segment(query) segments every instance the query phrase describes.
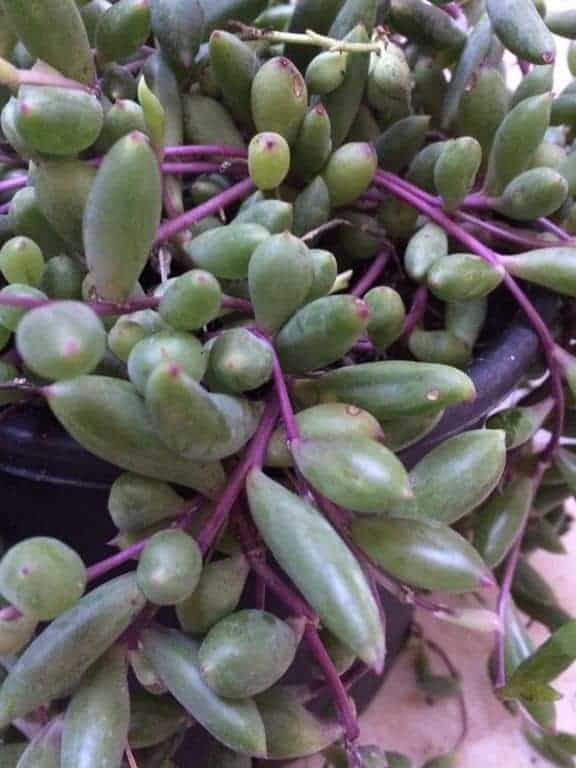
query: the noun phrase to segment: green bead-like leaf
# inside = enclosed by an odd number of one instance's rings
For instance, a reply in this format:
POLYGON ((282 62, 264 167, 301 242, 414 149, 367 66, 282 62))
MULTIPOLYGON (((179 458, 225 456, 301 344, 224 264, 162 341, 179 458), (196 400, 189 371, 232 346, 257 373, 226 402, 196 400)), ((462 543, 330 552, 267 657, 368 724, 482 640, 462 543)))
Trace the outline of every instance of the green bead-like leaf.
POLYGON ((377 158, 374 149, 369 143, 355 142, 342 145, 331 155, 323 172, 323 177, 329 190, 331 202, 334 207, 344 206, 350 204, 366 191, 373 179, 377 166, 377 158))
POLYGON ((130 473, 123 473, 112 484, 108 500, 108 510, 113 521, 117 528, 122 531, 137 531, 161 521, 176 517, 183 509, 185 502, 169 485, 160 481, 130 473))
POLYGON ((459 593, 473 591, 491 580, 485 565, 471 545, 462 537, 446 525, 423 520, 378 518, 378 520, 358 519, 352 523, 352 534, 355 542, 362 547, 373 561, 394 577, 410 585, 424 589, 459 593))
POLYGON ((217 491, 223 479, 223 471, 219 464, 197 464, 169 450, 159 440, 148 415, 144 403, 132 385, 127 382, 100 376, 86 376, 51 385, 45 392, 51 410, 71 436, 92 453, 124 469, 155 478, 194 488, 212 497, 217 491))
POLYGON ((257 610, 244 610, 224 618, 212 628, 202 643, 198 656, 203 678, 218 695, 232 699, 244 699, 258 694, 268 689, 282 677, 294 660, 299 638, 289 625, 272 614, 257 610))
POLYGON ((488 429, 502 429, 506 434, 506 445, 508 451, 519 447, 529 441, 544 424, 554 405, 549 398, 532 406, 519 407, 507 409, 490 418, 487 423, 488 429))
POLYGON ((479 514, 479 523, 475 530, 474 543, 483 559, 490 568, 495 568, 504 560, 514 544, 529 514, 534 493, 533 484, 529 478, 519 477, 508 484, 501 493, 496 493, 479 514))
POLYGON ((17 237, 7 241, 0 250, 0 270, 7 282, 30 285, 34 287, 40 287, 45 264, 42 252, 35 242, 25 237, 17 237))
POLYGON ((255 135, 250 142, 248 160, 250 176, 256 186, 263 191, 275 190, 285 180, 290 168, 290 149, 284 137, 277 133, 269 132, 264 132, 255 135))
POLYGON ((229 558, 212 561, 205 566, 198 585, 194 593, 185 601, 177 606, 176 610, 180 624, 185 632, 195 634, 205 634, 212 626, 235 610, 242 594, 250 568, 244 556, 240 554, 229 558))
POLYGON ((436 51, 444 51, 452 57, 458 54, 466 42, 466 36, 450 17, 440 9, 423 2, 423 0, 391 0, 389 14, 389 21, 395 30, 412 41, 436 51))
POLYGON ((191 69, 204 35, 205 14, 200 0, 155 0, 151 4, 151 16, 152 30, 159 44, 162 53, 178 73, 186 73, 191 69))
POLYGON ((269 757, 275 760, 286 760, 315 755, 336 741, 342 733, 342 728, 336 721, 322 720, 308 711, 299 698, 297 689, 286 686, 278 686, 257 697, 257 705, 264 723, 269 757))
POLYGON ((11 669, 0 690, 0 722, 6 726, 14 719, 22 716, 64 694, 77 683, 90 666, 104 653, 129 626, 145 605, 145 599, 136 584, 134 576, 126 575, 109 582, 90 593, 66 613, 56 619, 31 643, 11 669))
POLYGON ((128 741, 132 747, 139 749, 154 746, 163 742, 171 737, 184 725, 189 721, 189 716, 172 698, 152 695, 143 690, 138 690, 131 693, 130 700, 130 724, 128 736, 128 741))
POLYGON ((181 331, 162 331, 145 336, 133 346, 128 357, 127 364, 129 378, 139 392, 144 396, 149 377, 160 364, 170 363, 179 366, 185 373, 196 381, 200 381, 205 373, 207 361, 201 342, 194 335, 181 331))
POLYGON ((442 123, 445 129, 450 127, 458 114, 461 100, 470 83, 476 75, 488 53, 492 42, 492 27, 488 16, 485 13, 471 31, 448 86, 443 106, 442 123))
POLYGON ((26 615, 32 616, 39 620, 48 621, 70 609, 81 598, 86 586, 86 570, 84 564, 76 552, 59 540, 46 537, 32 537, 26 539, 9 549, 0 562, 0 591, 4 597, 26 615))
POLYGON ((253 435, 257 428, 261 407, 258 403, 222 394, 211 394, 174 363, 158 365, 149 379, 146 388, 146 404, 152 422, 160 439, 171 450, 194 461, 212 461, 232 455, 242 448, 253 435))
POLYGON ((220 311, 222 299, 222 291, 220 285, 213 275, 203 270, 192 270, 178 277, 170 279, 162 289, 158 311, 163 320, 177 330, 186 331, 197 330, 212 321, 220 311))
POLYGON ((66 712, 62 737, 62 751, 61 768, 97 768, 103 765, 120 765, 125 748, 130 720, 130 704, 127 675, 127 666, 124 647, 119 646, 110 651, 92 667, 82 680, 81 684, 73 696, 66 712))
POLYGON ((236 36, 220 28, 211 34, 209 47, 210 53, 210 63, 215 80, 222 91, 223 99, 233 114, 239 121, 248 126, 252 126, 251 97, 252 83, 260 65, 256 54, 248 44, 242 41, 236 36))
POLYGON ((489 159, 487 175, 484 187, 488 194, 498 194, 520 173, 528 167, 532 155, 543 140, 550 121, 551 95, 546 94, 525 99, 512 109, 500 125, 495 135, 489 159))
POLYGON ((471 137, 463 137, 458 139, 451 140, 446 143, 435 165, 434 174, 435 185, 438 192, 443 199, 444 207, 449 210, 453 210, 458 207, 473 187, 482 161, 482 150, 478 141, 471 137))
POLYGON ((304 302, 312 284, 313 278, 313 269, 308 250, 304 243, 287 232, 270 237, 255 249, 250 262, 248 275, 250 294, 258 326, 269 332, 276 332, 294 313, 304 302))
POLYGON ((137 52, 140 47, 145 43, 150 34, 150 0, 120 0, 104 13, 97 26, 95 40, 97 52, 102 61, 115 61, 129 57, 137 52))
POLYGON ((294 143, 306 111, 308 98, 306 84, 301 74, 289 60, 283 57, 277 57, 267 61, 257 72, 252 82, 251 97, 252 116, 258 132, 273 131, 284 137, 289 144, 294 143))
POLYGON ((198 645, 176 630, 164 631, 156 629, 147 629, 142 636, 142 645, 145 653, 168 689, 181 705, 217 740, 234 751, 258 757, 266 757, 267 753, 265 732, 262 720, 254 701, 248 698, 240 701, 227 701, 217 696, 202 679, 198 657, 198 645))
POLYGON ((240 328, 227 331, 220 335, 210 349, 209 363, 207 376, 210 387, 214 390, 230 394, 238 394, 256 389, 266 383, 271 378, 273 369, 273 356, 268 343, 246 330, 240 328))
POLYGON ((370 666, 380 669, 385 655, 385 639, 375 600, 360 566, 343 541, 320 513, 313 507, 258 470, 253 470, 248 477, 247 490, 252 515, 260 533, 279 564, 318 613, 325 626, 370 666), (332 563, 328 570, 322 564, 332 563))
POLYGON ((89 195, 84 214, 83 235, 87 262, 97 291, 103 298, 123 301, 130 295, 146 263, 160 219, 161 207, 161 179, 157 160, 147 139, 141 133, 135 132, 120 140, 106 156, 99 169, 89 195))
POLYGON ((26 0, 6 0, 3 4, 3 9, 10 25, 30 53, 54 67, 64 75, 90 85, 95 82, 95 70, 87 34, 80 13, 74 0, 47 0, 32 5, 26 0))
MULTIPOLYGON (((334 403, 318 405, 304 410, 296 414, 296 420, 300 433, 304 439, 320 440, 343 439, 359 436, 377 440, 382 439, 383 433, 379 423, 371 414, 356 407, 344 404, 334 403)), ((266 465, 273 466, 288 467, 292 465, 292 455, 288 445, 284 427, 279 427, 273 434, 268 445, 266 457, 266 465)))
MULTIPOLYGON (((345 77, 342 85, 323 98, 322 102, 330 121, 332 140, 334 148, 339 147, 345 140, 354 122, 361 104, 364 90, 368 75, 370 55, 366 53, 355 53, 348 59, 345 77)), ((360 23, 344 37, 346 42, 359 43, 369 43, 369 36, 365 27, 360 23)))
POLYGON ((495 32, 506 48, 521 58, 536 64, 551 64, 554 60, 556 49, 554 39, 538 12, 532 0, 487 0, 487 10, 495 32))
POLYGON ((414 507, 408 506, 408 513, 427 520, 451 524, 471 512, 485 500, 496 487, 504 471, 506 459, 505 433, 498 430, 473 430, 448 439, 429 453, 410 473, 410 481, 416 497, 414 507))
POLYGON ((346 354, 366 329, 370 310, 362 300, 349 296, 326 296, 306 305, 292 316, 280 331, 277 338, 277 351, 283 367, 289 373, 300 373, 325 367, 338 360, 346 354))
POLYGON ((568 196, 568 184, 563 175, 550 168, 539 167, 523 172, 509 183, 496 204, 499 211, 510 218, 520 221, 529 221, 552 214, 559 209, 568 196))
POLYGON ((22 358, 33 371, 43 378, 53 380, 68 379, 88 373, 94 370, 105 354, 106 342, 106 334, 100 319, 91 308, 80 302, 65 301, 50 304, 28 311, 18 325, 16 336, 16 344, 22 358))
MULTIPOLYGON (((325 181, 321 176, 317 176, 302 190, 294 202, 294 223, 293 230, 296 235, 301 237, 326 223, 330 219, 331 207, 330 194, 325 181)), ((334 278, 327 289, 312 286, 310 300, 326 294, 332 286, 337 273, 337 265, 334 259, 334 278)), ((313 248, 312 255, 320 253, 326 254, 330 252, 313 248)), ((315 284, 317 274, 323 270, 315 264, 315 284)), ((318 284, 324 286, 324 280, 318 284)))
POLYGON ((398 292, 387 286, 374 287, 364 295, 364 300, 368 307, 370 312, 367 329, 369 339, 378 349, 385 349, 400 338, 403 332, 406 316, 406 310, 402 298, 398 292))
POLYGON ((488 263, 478 256, 468 253, 456 253, 441 258, 435 261, 427 273, 427 282, 431 291, 437 298, 447 302, 460 302, 472 299, 482 298, 496 289, 503 279, 505 270, 488 263))
POLYGON ((150 601, 158 606, 174 605, 184 601, 193 593, 198 584, 202 569, 202 554, 194 539, 182 530, 166 530, 158 533, 151 537, 140 557, 136 574, 139 587, 150 601))
POLYGON ((391 125, 375 142, 375 148, 378 159, 378 165, 382 168, 397 173, 410 163, 421 148, 430 125, 430 117, 426 115, 414 115, 399 120, 391 125))
POLYGON ((381 515, 397 505, 412 499, 412 493, 404 467, 389 449, 370 439, 360 436, 349 436, 341 439, 301 440, 292 445, 292 452, 298 468, 314 488, 337 504, 362 514, 374 514, 381 515))
POLYGON ((325 402, 342 402, 357 406, 368 411, 381 421, 425 413, 434 408, 440 410, 448 405, 475 399, 475 390, 470 378, 456 369, 446 366, 405 361, 387 361, 383 362, 361 364, 332 371, 317 379, 307 381, 296 387, 296 392, 306 404, 312 405, 321 400, 325 402))
POLYGON ((576 296, 576 249, 566 246, 564 247, 553 247, 530 251, 512 256, 503 257, 504 266, 511 274, 522 279, 548 288, 563 295, 576 296))
POLYGON ((417 328, 411 333, 408 344, 411 354, 418 360, 425 362, 451 365, 458 368, 464 368, 470 360, 470 348, 463 340, 447 331, 425 331, 417 328))
POLYGON ((16 126, 19 133, 27 144, 39 152, 51 155, 74 155, 91 146, 97 138, 103 125, 103 112, 99 101, 94 95, 78 90, 54 87, 25 86, 20 88, 16 108, 16 126))
POLYGON ((433 222, 428 222, 411 237, 407 245, 404 255, 404 264, 409 277, 418 282, 422 282, 434 264, 440 259, 448 255, 448 239, 444 230, 433 222))
POLYGON ((96 173, 96 169, 75 159, 46 160, 39 161, 34 170, 34 184, 39 208, 57 233, 76 251, 80 251, 82 247, 82 220, 85 207, 96 173))
POLYGON ((303 118, 297 138, 292 150, 292 156, 293 166, 303 178, 309 179, 322 169, 332 150, 331 120, 327 111, 323 105, 319 103, 310 109, 303 118))

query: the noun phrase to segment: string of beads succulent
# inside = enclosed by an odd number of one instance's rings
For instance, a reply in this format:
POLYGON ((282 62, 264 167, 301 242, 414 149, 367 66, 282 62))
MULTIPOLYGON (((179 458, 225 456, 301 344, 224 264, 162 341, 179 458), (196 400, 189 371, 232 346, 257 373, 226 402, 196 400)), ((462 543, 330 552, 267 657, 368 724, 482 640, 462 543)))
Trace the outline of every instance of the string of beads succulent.
MULTIPOLYGON (((576 736, 556 730, 553 680, 576 659, 576 625, 527 558, 535 548, 560 553, 570 521, 563 504, 576 490, 576 357, 572 355, 576 329, 576 81, 553 93, 557 37, 576 39, 576 11, 547 12, 544 0, 300 0, 296 4, 256 0, 0 0, 0 348, 0 418, 24 408, 48 408, 70 438, 117 469, 106 509, 118 531, 111 557, 93 564, 56 537, 32 536, 8 548, 0 561, 1 765, 19 768, 243 768, 319 755, 326 768, 410 768, 410 757, 362 743, 352 691, 365 674, 385 668, 387 618, 380 603, 383 590, 466 631, 494 634, 490 673, 501 704, 516 712, 533 747, 557 766, 573 766, 576 736), (496 339, 520 321, 532 329, 540 349, 505 401, 478 405, 477 421, 447 433, 443 426, 454 410, 483 400, 472 371, 496 339), (551 638, 535 650, 526 628, 527 617, 549 627, 551 638), (292 672, 304 653, 306 678, 295 682, 292 672), (207 756, 193 746, 202 734, 210 741, 207 756), (448 594, 469 595, 466 607, 455 607, 448 594), (510 66, 521 79, 510 88, 510 66)), ((427 762, 426 768, 456 767, 467 736, 467 708, 451 658, 414 623, 415 682, 430 700, 453 696, 463 725, 452 750, 427 762)), ((576 43, 571 43, 567 63, 576 78, 576 43)))

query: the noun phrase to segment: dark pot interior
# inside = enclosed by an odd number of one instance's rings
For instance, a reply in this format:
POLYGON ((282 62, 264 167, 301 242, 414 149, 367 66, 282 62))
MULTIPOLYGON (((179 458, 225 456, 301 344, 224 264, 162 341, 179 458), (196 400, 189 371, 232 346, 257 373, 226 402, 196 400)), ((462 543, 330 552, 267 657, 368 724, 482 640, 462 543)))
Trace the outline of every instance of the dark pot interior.
MULTIPOLYGON (((63 432, 45 407, 34 404, 27 404, 6 412, 0 424, 0 496, 3 512, 0 534, 8 545, 30 535, 51 535, 69 543, 91 564, 112 553, 106 544, 116 533, 106 510, 108 487, 118 473, 117 469, 86 452, 63 432)), ((409 468, 435 445, 447 437, 480 423, 489 411, 514 389, 535 360, 538 350, 538 341, 533 331, 520 319, 500 324, 501 318, 495 318, 488 326, 481 352, 468 371, 476 385, 478 396, 475 402, 449 409, 439 426, 424 439, 404 452, 402 458, 409 468), (498 333, 498 327, 505 327, 504 332, 498 333)), ((411 610, 384 592, 381 597, 388 620, 388 668, 403 646, 411 618, 411 610)), ((382 683, 382 677, 367 674, 353 690, 360 711, 368 705, 382 683)), ((187 755, 197 758, 207 743, 193 731, 180 752, 180 765, 188 765, 187 755)), ((539 296, 536 303, 544 318, 550 320, 556 308, 556 301, 548 296, 539 296)), ((304 658, 299 666, 306 668, 307 662, 304 658)))

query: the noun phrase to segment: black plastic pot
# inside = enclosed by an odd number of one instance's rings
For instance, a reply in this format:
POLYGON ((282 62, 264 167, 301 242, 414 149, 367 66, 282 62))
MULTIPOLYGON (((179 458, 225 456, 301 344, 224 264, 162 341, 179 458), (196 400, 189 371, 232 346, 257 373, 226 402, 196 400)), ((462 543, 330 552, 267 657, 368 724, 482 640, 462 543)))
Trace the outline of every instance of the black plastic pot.
MULTIPOLYGON (((87 563, 95 562, 111 553, 106 544, 115 533, 106 510, 108 489, 119 470, 88 453, 64 433, 45 407, 37 404, 28 404, 5 413, 0 423, 0 500, 3 512, 0 532, 8 545, 31 535, 53 535, 67 542, 81 553, 87 563)), ((503 333, 492 330, 493 338, 485 340, 482 353, 467 371, 475 382, 478 395, 474 402, 449 409, 436 429, 417 444, 404 451, 402 459, 409 468, 433 447, 445 438, 475 426, 519 384, 538 354, 538 339, 520 317, 515 323, 502 323, 503 333)), ((382 592, 382 598, 388 621, 388 668, 402 648, 411 619, 411 609, 382 592)), ((382 683, 382 677, 367 674, 353 690, 360 711, 366 707, 382 683)), ((537 298, 538 309, 547 321, 553 316, 558 301, 548 295, 537 298)), ((188 766, 187 754, 197 757, 202 747, 192 734, 193 741, 181 750, 180 765, 188 766)), ((498 329, 498 320, 492 327, 498 329)))

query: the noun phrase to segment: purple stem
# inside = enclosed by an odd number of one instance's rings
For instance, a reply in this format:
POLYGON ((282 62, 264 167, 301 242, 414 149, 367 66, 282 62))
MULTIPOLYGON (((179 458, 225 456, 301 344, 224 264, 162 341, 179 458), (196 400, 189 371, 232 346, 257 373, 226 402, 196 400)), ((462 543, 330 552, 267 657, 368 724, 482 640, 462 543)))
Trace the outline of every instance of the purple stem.
POLYGON ((465 212, 458 211, 458 218, 481 228, 502 239, 522 247, 531 249, 538 248, 550 247, 550 241, 527 235, 522 235, 507 227, 484 220, 465 212))
MULTIPOLYGON (((142 309, 157 309, 161 300, 157 297, 146 297, 123 303, 118 303, 103 301, 85 302, 98 316, 113 316, 131 314, 142 309)), ((5 293, 0 295, 0 305, 23 308, 28 310, 57 303, 57 300, 45 299, 28 296, 5 293)), ((222 302, 222 308, 248 313, 252 313, 252 306, 249 301, 241 298, 224 296, 222 302)))
POLYGON ((202 204, 190 210, 178 217, 164 222, 158 229, 155 240, 155 245, 158 245, 173 237, 193 224, 247 197, 254 190, 254 185, 251 179, 245 179, 202 204))
POLYGON ((27 85, 50 86, 75 90, 81 90, 90 93, 94 92, 91 87, 55 72, 51 73, 43 72, 36 70, 28 70, 20 69, 18 76, 20 86, 27 85))
POLYGON ((143 540, 118 553, 91 566, 87 570, 87 580, 90 582, 98 579, 109 572, 123 565, 139 555, 146 546, 148 542, 148 538, 143 540))
POLYGON ((235 522, 235 531, 239 539, 243 552, 248 560, 252 569, 270 591, 275 594, 294 616, 302 617, 315 624, 318 620, 317 616, 303 599, 292 589, 268 566, 263 557, 263 553, 256 533, 245 515, 240 513, 235 522))
POLYGON ((361 201, 366 201, 380 203, 384 200, 383 195, 375 188, 373 187, 369 189, 358 198, 361 201))
POLYGON ((450 2, 441 6, 442 10, 443 10, 450 16, 454 19, 458 20, 462 14, 461 6, 456 2, 450 2))
POLYGON ((227 520, 233 506, 243 489, 246 478, 251 469, 261 465, 267 446, 268 442, 277 421, 279 410, 276 400, 270 400, 267 404, 261 419, 259 426, 242 459, 230 475, 224 488, 208 519, 197 537, 197 542, 204 555, 209 549, 227 520))
POLYGON ((0 205, 0 215, 7 214, 10 208, 10 203, 7 203, 0 205))
POLYGON ((273 373, 275 389, 280 407, 281 416, 285 426, 288 447, 300 439, 300 432, 291 402, 283 372, 276 352, 272 345, 271 346, 273 357, 273 373))
POLYGON ((164 162, 162 165, 162 172, 165 174, 173 174, 177 175, 211 173, 218 173, 221 169, 221 164, 208 162, 195 162, 189 163, 179 162, 164 162))
POLYGON ((132 73, 139 72, 146 62, 148 58, 143 58, 124 64, 123 67, 127 70, 132 73))
MULTIPOLYGON (((380 170, 377 174, 375 182, 378 186, 378 181, 393 180, 397 185, 419 197, 423 201, 435 206, 442 207, 442 201, 440 197, 432 195, 411 184, 405 180, 389 172, 380 170)), ((487 197, 481 193, 474 193, 466 197, 461 204, 464 207, 483 210, 492 209, 495 204, 495 199, 487 197)), ((566 242, 573 242, 574 238, 557 225, 546 218, 539 218, 538 223, 545 229, 554 234, 560 239, 566 242)), ((543 247, 550 247, 551 243, 545 240, 543 247)), ((464 212, 458 211, 459 216, 465 216, 464 212)))
POLYGON ((273 359, 273 376, 275 389, 280 409, 281 416, 285 426, 288 447, 293 442, 300 439, 300 433, 296 420, 280 362, 272 341, 268 334, 256 328, 252 328, 251 331, 254 335, 268 343, 273 359))
POLYGON ((560 240, 567 242, 572 242, 573 238, 560 227, 548 219, 543 217, 538 219, 538 223, 547 231, 551 233, 556 235, 560 240))
POLYGON ((521 72, 524 76, 528 74, 530 71, 530 63, 518 57, 517 60, 517 64, 521 72))
POLYGON ((323 672, 329 687, 335 699, 342 723, 345 729, 347 739, 351 744, 358 738, 359 730, 357 721, 346 691, 334 665, 323 644, 316 629, 317 618, 306 602, 276 575, 263 560, 256 535, 251 525, 244 515, 238 515, 236 529, 244 552, 252 568, 267 586, 284 604, 295 616, 307 618, 309 622, 304 635, 316 660, 323 672))
POLYGON ((21 161, 19 157, 12 156, 4 153, 0 151, 0 163, 7 164, 20 165, 21 161))
POLYGON ((309 624, 305 631, 305 638, 325 676, 336 703, 345 732, 347 743, 352 744, 359 738, 359 725, 346 690, 328 653, 323 644, 316 628, 309 624))
MULTIPOLYGON (((87 581, 90 582, 100 578, 104 575, 138 556, 146 546, 151 536, 145 539, 136 543, 122 551, 87 568, 87 581)), ((173 523, 172 527, 184 530, 188 527, 195 512, 197 512, 203 502, 202 498, 196 498, 187 504, 183 511, 173 523)))
POLYGON ((503 687, 506 683, 505 656, 505 634, 506 618, 510 600, 511 589, 517 568, 521 552, 522 540, 526 525, 526 522, 519 533, 515 544, 506 562, 504 573, 498 599, 497 607, 497 611, 500 622, 500 629, 497 634, 496 653, 496 688, 503 687))
POLYGON ((374 259, 370 267, 350 292, 350 295, 360 298, 372 287, 385 269, 390 257, 390 249, 385 247, 374 259))
POLYGON ((221 144, 215 144, 213 145, 193 145, 171 146, 166 147, 164 153, 165 157, 201 157, 215 155, 226 157, 239 157, 243 158, 247 157, 247 150, 244 148, 221 144))
POLYGON ((20 175, 5 180, 0 182, 0 193, 9 191, 21 188, 27 185, 28 175, 20 175))
MULTIPOLYGON (((556 404, 556 418, 551 437, 541 456, 542 462, 548 462, 556 449, 562 433, 564 417, 565 401, 560 370, 554 355, 555 341, 548 328, 526 295, 510 275, 505 272, 504 283, 524 312, 540 340, 550 373, 551 385, 556 404)), ((394 175, 380 172, 376 178, 376 183, 424 214, 444 229, 446 233, 458 240, 473 252, 498 269, 503 269, 499 256, 456 223, 442 211, 435 208, 422 199, 406 181, 398 184, 394 175)))
POLYGON ((420 285, 415 293, 410 311, 405 320, 402 337, 407 340, 414 330, 421 322, 425 314, 428 302, 428 289, 426 285, 420 285))

